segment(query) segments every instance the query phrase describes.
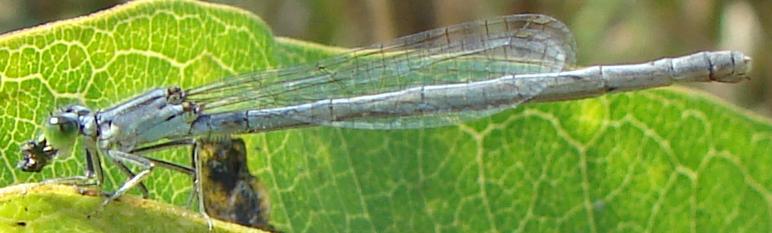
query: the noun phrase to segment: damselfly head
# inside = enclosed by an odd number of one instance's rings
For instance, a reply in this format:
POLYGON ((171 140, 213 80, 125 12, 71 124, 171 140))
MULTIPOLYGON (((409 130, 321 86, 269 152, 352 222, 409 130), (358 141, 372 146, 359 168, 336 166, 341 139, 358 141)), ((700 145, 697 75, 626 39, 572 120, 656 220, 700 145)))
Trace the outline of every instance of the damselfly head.
POLYGON ((39 172, 52 161, 57 152, 58 151, 49 146, 45 139, 41 141, 31 141, 24 143, 21 147, 23 158, 16 166, 23 171, 28 172, 39 172))
POLYGON ((52 113, 48 116, 43 124, 42 133, 37 139, 29 141, 21 145, 21 149, 23 157, 21 161, 18 162, 17 167, 22 170, 28 172, 39 172, 56 158, 70 155, 73 148, 81 131, 81 124, 78 118, 90 114, 91 110, 79 105, 70 105, 52 113))
POLYGON ((78 121, 78 115, 73 112, 62 112, 49 117, 44 124, 43 132, 44 138, 47 142, 47 146, 52 147, 61 156, 65 156, 70 154, 71 150, 75 143, 80 131, 80 127, 78 121))

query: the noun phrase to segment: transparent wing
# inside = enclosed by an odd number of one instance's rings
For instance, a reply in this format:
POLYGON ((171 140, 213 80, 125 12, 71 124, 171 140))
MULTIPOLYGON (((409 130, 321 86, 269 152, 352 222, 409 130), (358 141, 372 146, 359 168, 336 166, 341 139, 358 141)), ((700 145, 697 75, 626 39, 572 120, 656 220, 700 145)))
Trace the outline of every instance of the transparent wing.
MULTIPOLYGON (((203 106, 205 112, 212 113, 253 109, 265 109, 292 106, 333 99, 343 99, 394 92, 411 88, 451 84, 460 84, 499 78, 506 75, 528 74, 561 71, 564 67, 574 65, 575 43, 570 32, 564 24, 550 17, 542 15, 524 14, 469 22, 419 33, 397 39, 391 42, 358 49, 311 64, 290 68, 246 74, 188 90, 188 98, 203 106)), ((363 117, 332 121, 300 116, 287 116, 309 123, 358 128, 416 128, 446 125, 490 115, 512 105, 470 109, 455 109, 418 113, 409 116, 389 117, 363 117)))

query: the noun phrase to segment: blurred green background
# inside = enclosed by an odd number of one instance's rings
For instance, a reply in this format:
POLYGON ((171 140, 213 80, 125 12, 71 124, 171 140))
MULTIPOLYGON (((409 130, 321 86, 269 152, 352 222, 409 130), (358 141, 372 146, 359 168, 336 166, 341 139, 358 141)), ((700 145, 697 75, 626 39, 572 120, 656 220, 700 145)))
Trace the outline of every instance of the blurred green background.
MULTIPOLYGON (((541 13, 550 15, 568 24, 576 36, 578 48, 578 65, 637 62, 667 56, 677 56, 701 50, 714 50, 729 49, 743 51, 754 59, 752 81, 739 84, 698 84, 689 86, 701 89, 737 105, 768 117, 772 115, 772 43, 772 1, 766 0, 683 0, 679 1, 663 0, 638 1, 626 0, 575 0, 569 1, 541 0, 271 0, 251 1, 218 0, 212 1, 237 7, 253 12, 265 20, 273 29, 275 34, 324 44, 348 47, 366 46, 372 43, 437 27, 480 18, 519 13, 541 13)), ((92 13, 125 2, 118 0, 0 0, 0 32, 7 32, 58 20, 92 13)))

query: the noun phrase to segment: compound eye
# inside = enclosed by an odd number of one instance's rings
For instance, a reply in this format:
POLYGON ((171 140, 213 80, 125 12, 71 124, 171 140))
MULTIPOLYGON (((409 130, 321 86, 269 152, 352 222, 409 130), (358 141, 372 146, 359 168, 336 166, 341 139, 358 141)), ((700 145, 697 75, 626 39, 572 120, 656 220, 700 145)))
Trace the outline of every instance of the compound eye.
POLYGON ((52 116, 47 119, 44 130, 44 135, 50 146, 59 151, 59 155, 69 155, 70 148, 75 144, 79 130, 78 124, 75 116, 70 117, 66 116, 52 116))

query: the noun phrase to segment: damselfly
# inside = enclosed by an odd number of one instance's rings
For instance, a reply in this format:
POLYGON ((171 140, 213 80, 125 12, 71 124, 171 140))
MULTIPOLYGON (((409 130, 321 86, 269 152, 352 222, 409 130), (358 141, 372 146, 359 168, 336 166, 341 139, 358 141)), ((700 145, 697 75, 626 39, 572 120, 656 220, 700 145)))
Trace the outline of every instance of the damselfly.
POLYGON ((106 199, 105 203, 119 197, 131 188, 141 186, 155 165, 191 174, 195 173, 191 168, 147 157, 148 152, 192 145, 196 139, 220 135, 255 133, 292 128, 322 125, 366 129, 399 129, 443 126, 483 117, 528 102, 544 102, 585 98, 607 93, 665 86, 679 82, 738 82, 747 78, 746 74, 750 68, 750 59, 737 51, 704 52, 632 65, 603 65, 574 69, 575 43, 570 32, 563 23, 545 15, 525 14, 469 22, 419 33, 397 39, 391 42, 355 50, 310 64, 290 68, 249 73, 199 87, 171 87, 154 89, 106 109, 91 109, 84 106, 68 106, 57 111, 45 121, 43 135, 21 146, 25 158, 18 165, 25 171, 39 171, 57 156, 69 154, 78 137, 83 143, 87 164, 85 176, 57 179, 56 182, 101 186, 103 178, 99 156, 106 156, 131 178, 106 199), (135 174, 125 164, 137 165, 141 170, 135 174))

